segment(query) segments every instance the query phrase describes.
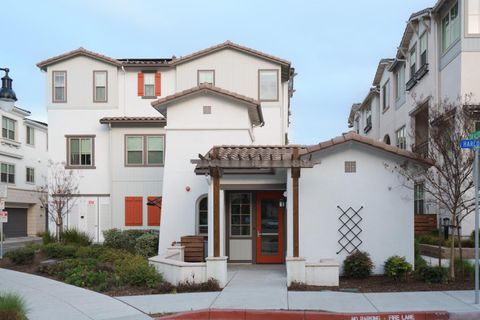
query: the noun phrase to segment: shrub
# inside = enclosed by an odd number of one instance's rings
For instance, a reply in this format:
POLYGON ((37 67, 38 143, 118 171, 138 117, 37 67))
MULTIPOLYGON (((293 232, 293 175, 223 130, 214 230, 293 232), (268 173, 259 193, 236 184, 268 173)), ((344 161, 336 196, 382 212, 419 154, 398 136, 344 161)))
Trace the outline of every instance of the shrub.
POLYGON ((419 243, 418 239, 415 239, 414 244, 414 249, 415 269, 417 270, 422 267, 427 265, 427 263, 423 257, 421 256, 419 247, 419 243))
POLYGON ((42 238, 43 244, 46 245, 51 243, 56 242, 55 236, 49 232, 47 230, 46 232, 40 233, 40 234, 42 238))
POLYGON ((128 249, 128 240, 124 235, 122 231, 114 228, 109 230, 103 231, 104 239, 104 245, 111 248, 118 249, 122 249, 126 250, 127 247, 128 249))
POLYGON ((20 295, 12 293, 0 293, 0 319, 9 320, 22 320, 27 319, 27 314, 28 310, 26 302, 20 295))
POLYGON ((156 235, 152 233, 145 233, 136 239, 135 250, 136 253, 145 257, 151 257, 156 255, 158 251, 158 247, 159 237, 156 235))
POLYGON ((92 241, 92 239, 90 235, 85 232, 77 230, 76 228, 70 228, 65 230, 62 234, 61 241, 66 244, 73 244, 82 246, 86 246, 91 245, 92 241))
POLYGON ((34 258, 35 254, 35 250, 32 248, 26 247, 24 247, 19 249, 11 251, 6 253, 5 256, 6 257, 10 258, 13 263, 19 265, 25 264, 29 264, 33 263, 34 258))
POLYGON ((357 250, 347 256, 343 263, 343 269, 345 277, 356 278, 360 279, 368 277, 371 273, 373 268, 373 263, 368 253, 357 250))
MULTIPOLYGON (((158 246, 158 230, 127 230, 123 231, 118 229, 111 229, 103 232, 104 236, 104 245, 111 248, 125 250, 134 253, 136 252, 136 246, 138 241, 142 236, 151 235, 157 235, 155 240, 158 246)), ((141 255, 145 254, 145 248, 147 251, 144 240, 142 238, 140 246, 142 251, 141 255)), ((155 238, 150 237, 151 240, 155 238)), ((155 252, 157 249, 155 247, 155 252)))
POLYGON ((463 260, 463 267, 460 258, 455 258, 454 261, 454 268, 457 274, 457 276, 461 276, 462 274, 462 266, 463 268, 465 277, 474 278, 475 268, 474 264, 467 260, 463 260))
POLYGON ((60 243, 51 243, 47 245, 45 245, 42 249, 42 250, 46 255, 49 258, 53 258, 62 259, 72 257, 74 257, 76 253, 77 247, 73 245, 69 245, 60 243))
POLYGON ((122 261, 131 259, 135 256, 133 254, 125 250, 113 249, 108 248, 99 254, 98 260, 101 262, 108 263, 121 263, 122 261))
POLYGON ((419 278, 427 283, 447 283, 448 281, 448 270, 445 268, 437 266, 433 267, 434 266, 425 266, 418 269, 417 274, 419 278))
POLYGON ((178 293, 191 292, 201 292, 220 291, 220 287, 218 281, 212 278, 211 278, 206 282, 199 283, 187 282, 189 281, 179 283, 176 289, 178 293))
POLYGON ((62 262, 62 268, 63 272, 59 275, 63 277, 65 282, 76 286, 83 287, 92 288, 99 291, 104 291, 110 288, 116 280, 115 276, 112 270, 102 270, 95 259, 85 258, 87 259, 68 259, 62 262))
POLYGON ((153 266, 149 265, 147 260, 141 256, 134 256, 133 258, 129 259, 122 260, 115 263, 115 271, 121 283, 133 286, 137 286, 141 287, 145 286, 151 288, 155 288, 163 281, 162 277, 156 270, 153 266))
POLYGON ((79 258, 98 258, 109 249, 101 245, 92 245, 90 246, 82 246, 78 247, 75 253, 75 256, 79 258))
POLYGON ((384 266, 384 270, 386 275, 390 278, 397 280, 404 279, 406 280, 407 275, 412 271, 412 265, 406 261, 405 257, 401 257, 396 255, 387 259, 384 266))

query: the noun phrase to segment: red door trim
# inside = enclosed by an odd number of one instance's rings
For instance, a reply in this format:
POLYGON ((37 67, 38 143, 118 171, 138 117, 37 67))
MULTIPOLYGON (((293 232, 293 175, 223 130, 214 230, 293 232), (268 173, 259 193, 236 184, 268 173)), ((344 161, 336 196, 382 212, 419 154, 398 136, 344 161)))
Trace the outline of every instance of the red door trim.
POLYGON ((279 200, 283 199, 283 192, 273 191, 269 192, 256 192, 256 234, 254 234, 255 239, 256 243, 256 263, 284 263, 284 222, 285 216, 284 211, 284 207, 279 207, 279 215, 278 213, 279 221, 279 230, 278 228, 279 235, 279 239, 278 254, 273 256, 262 256, 261 251, 261 237, 257 235, 261 232, 261 199, 272 199, 279 200))

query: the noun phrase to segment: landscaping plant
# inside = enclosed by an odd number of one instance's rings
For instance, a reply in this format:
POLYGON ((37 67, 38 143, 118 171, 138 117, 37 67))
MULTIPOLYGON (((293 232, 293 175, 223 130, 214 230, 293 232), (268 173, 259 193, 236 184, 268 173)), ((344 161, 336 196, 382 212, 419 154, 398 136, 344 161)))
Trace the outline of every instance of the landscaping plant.
POLYGON ((92 244, 92 239, 90 235, 85 232, 77 230, 76 228, 69 228, 65 230, 64 230, 61 241, 66 244, 73 244, 83 246, 88 246, 92 244))
POLYGON ((69 245, 60 243, 51 243, 42 247, 44 248, 40 249, 43 251, 48 258, 62 259, 67 258, 74 257, 76 253, 77 249, 77 247, 73 245, 69 245))
POLYGON ((28 310, 26 302, 20 295, 13 293, 0 293, 0 319, 5 320, 27 320, 27 314, 28 310))
POLYGON ((136 239, 135 249, 135 253, 143 256, 148 258, 157 255, 158 249, 159 236, 154 234, 155 233, 145 233, 136 239))
POLYGON ((372 272, 373 266, 374 266, 369 254, 367 252, 363 252, 358 250, 356 250, 346 257, 343 263, 343 271, 345 276, 347 277, 360 279, 368 277, 372 272))
POLYGON ((9 258, 14 264, 18 265, 29 264, 33 263, 35 255, 35 250, 32 248, 28 247, 24 247, 24 248, 17 249, 6 253, 5 257, 9 258))
POLYGON ((387 276, 397 281, 401 279, 406 280, 408 275, 412 270, 412 265, 406 261, 405 257, 401 257, 396 255, 387 259, 384 266, 384 271, 387 276))
POLYGON ((428 266, 428 265, 420 268, 416 271, 418 278, 419 278, 427 283, 442 283, 444 284, 448 282, 448 269, 444 268, 445 267, 433 266, 428 266))

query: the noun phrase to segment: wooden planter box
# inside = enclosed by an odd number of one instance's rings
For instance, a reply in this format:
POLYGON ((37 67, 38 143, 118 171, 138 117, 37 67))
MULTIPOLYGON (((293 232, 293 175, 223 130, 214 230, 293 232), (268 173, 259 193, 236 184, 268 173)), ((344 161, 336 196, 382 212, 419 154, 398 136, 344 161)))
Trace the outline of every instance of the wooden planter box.
MULTIPOLYGON (((420 253, 421 255, 433 257, 438 258, 439 254, 439 250, 438 246, 423 244, 419 244, 420 253)), ((462 251, 463 259, 474 259, 474 254, 475 252, 474 248, 462 248, 462 251)), ((449 259, 450 255, 450 248, 448 247, 443 247, 441 248, 442 254, 442 259, 449 259)), ((455 257, 459 257, 459 249, 455 247, 455 257)))
POLYGON ((181 239, 181 245, 185 247, 184 256, 184 262, 204 262, 204 242, 207 237, 201 236, 182 236, 181 239))

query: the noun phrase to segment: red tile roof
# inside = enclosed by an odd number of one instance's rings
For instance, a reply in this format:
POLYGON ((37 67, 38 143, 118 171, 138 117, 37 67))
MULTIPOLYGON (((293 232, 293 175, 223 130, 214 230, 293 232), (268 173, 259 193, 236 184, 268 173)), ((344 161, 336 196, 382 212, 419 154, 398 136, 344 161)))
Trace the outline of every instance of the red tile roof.
POLYGON ((122 64, 121 62, 115 59, 86 49, 82 47, 79 48, 60 55, 55 56, 37 63, 37 67, 43 69, 50 65, 72 57, 80 55, 103 61, 107 63, 112 64, 117 66, 121 66, 122 64))

